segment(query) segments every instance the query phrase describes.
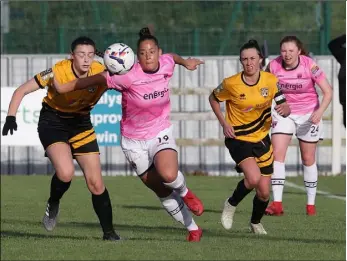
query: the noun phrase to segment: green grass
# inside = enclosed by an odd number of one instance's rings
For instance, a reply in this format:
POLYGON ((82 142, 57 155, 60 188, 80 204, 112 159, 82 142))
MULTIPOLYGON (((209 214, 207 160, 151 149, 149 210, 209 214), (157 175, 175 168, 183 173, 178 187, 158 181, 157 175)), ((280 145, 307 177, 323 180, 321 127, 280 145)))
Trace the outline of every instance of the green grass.
MULTIPOLYGON (((187 183, 205 204, 205 214, 194 219, 205 231, 200 243, 185 242, 186 230, 177 223, 162 209, 158 199, 135 177, 106 177, 105 182, 109 190, 113 206, 115 228, 125 240, 118 242, 105 242, 100 239, 102 235, 96 216, 92 208, 91 197, 82 177, 75 178, 69 190, 61 201, 61 211, 58 225, 52 233, 46 232, 41 224, 49 191, 50 176, 1 176, 1 260, 137 260, 265 260, 345 260, 346 239, 345 201, 317 196, 317 206, 318 216, 309 218, 305 214, 306 194, 299 190, 286 188, 284 197, 285 215, 281 217, 264 217, 262 221, 268 233, 266 236, 257 236, 248 232, 248 224, 251 212, 253 194, 249 195, 238 207, 232 231, 225 231, 220 224, 220 215, 225 198, 230 195, 240 178, 212 177, 187 177, 187 183)), ((345 175, 335 177, 319 177, 319 189, 338 195, 345 195, 345 175)), ((303 184, 302 177, 287 179, 298 184, 303 184)))

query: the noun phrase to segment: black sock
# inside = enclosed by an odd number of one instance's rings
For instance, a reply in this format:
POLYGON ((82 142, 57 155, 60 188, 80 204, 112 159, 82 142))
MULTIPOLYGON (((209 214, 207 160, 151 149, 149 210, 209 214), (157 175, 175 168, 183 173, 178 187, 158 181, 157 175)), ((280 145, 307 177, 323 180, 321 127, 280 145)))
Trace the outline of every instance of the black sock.
POLYGON ((109 194, 106 188, 105 188, 104 192, 100 195, 96 195, 92 194, 92 199, 93 207, 99 219, 100 223, 101 226, 104 233, 109 233, 115 230, 113 228, 113 223, 112 208, 110 199, 109 194))
POLYGON ((231 205, 236 207, 242 200, 246 195, 250 193, 253 189, 247 189, 245 186, 244 179, 242 179, 238 184, 236 188, 233 193, 232 197, 230 197, 228 201, 231 205))
POLYGON ((251 223, 256 224, 260 223, 260 221, 264 214, 269 202, 269 200, 265 201, 260 200, 257 196, 258 195, 255 195, 253 201, 253 209, 251 219, 251 223))
POLYGON ((60 200, 64 194, 69 188, 72 181, 66 182, 61 181, 55 173, 52 178, 51 181, 50 193, 50 197, 48 201, 51 204, 58 204, 60 200))

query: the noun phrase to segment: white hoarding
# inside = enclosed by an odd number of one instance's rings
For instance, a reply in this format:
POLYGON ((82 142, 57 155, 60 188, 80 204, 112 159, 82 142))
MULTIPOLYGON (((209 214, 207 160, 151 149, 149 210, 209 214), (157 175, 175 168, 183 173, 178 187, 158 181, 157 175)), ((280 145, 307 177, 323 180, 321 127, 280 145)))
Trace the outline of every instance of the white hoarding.
MULTIPOLYGON (((12 136, 9 131, 8 136, 1 136, 1 146, 42 146, 38 136, 37 127, 40 112, 42 105, 42 100, 48 91, 44 90, 39 90, 29 94, 24 97, 19 108, 17 112, 16 119, 18 128, 12 136)), ((16 88, 12 87, 1 87, 1 133, 6 119, 9 104, 13 94, 16 88)))

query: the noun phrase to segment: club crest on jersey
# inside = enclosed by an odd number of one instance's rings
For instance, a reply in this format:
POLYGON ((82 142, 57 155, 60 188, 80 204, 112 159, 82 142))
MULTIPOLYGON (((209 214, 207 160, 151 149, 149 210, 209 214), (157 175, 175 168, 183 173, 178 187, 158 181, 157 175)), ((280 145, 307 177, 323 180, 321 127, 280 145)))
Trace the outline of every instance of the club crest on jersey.
POLYGON ((268 88, 261 88, 260 90, 261 94, 263 97, 267 97, 268 95, 268 88))
POLYGON ((312 66, 311 70, 312 74, 316 74, 319 70, 318 64, 317 66, 316 64, 312 66))

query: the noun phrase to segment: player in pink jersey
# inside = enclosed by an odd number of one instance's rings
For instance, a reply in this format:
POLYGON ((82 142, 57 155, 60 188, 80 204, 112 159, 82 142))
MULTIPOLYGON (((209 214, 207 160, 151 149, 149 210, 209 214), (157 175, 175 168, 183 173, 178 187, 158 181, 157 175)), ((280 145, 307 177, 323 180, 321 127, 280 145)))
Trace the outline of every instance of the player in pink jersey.
POLYGON ((184 225, 189 231, 187 241, 200 241, 202 230, 196 224, 188 208, 196 215, 200 216, 204 210, 202 202, 187 188, 183 174, 178 169, 178 162, 177 151, 170 118, 169 82, 173 75, 175 64, 179 64, 190 70, 194 70, 203 62, 197 59, 185 59, 175 54, 162 54, 157 39, 150 32, 148 28, 143 28, 140 32, 137 48, 138 63, 125 75, 110 75, 107 71, 97 75, 73 81, 63 85, 59 84, 55 78, 57 92, 64 93, 79 89, 83 89, 93 86, 107 85, 109 89, 114 89, 122 93, 122 109, 121 132, 122 136, 121 145, 125 156, 145 185, 155 192, 164 207, 173 218, 184 225))
POLYGON ((316 215, 315 200, 317 185, 318 173, 315 156, 317 144, 322 137, 323 129, 322 116, 332 100, 332 89, 326 78, 325 74, 311 58, 307 56, 302 44, 300 40, 295 36, 285 36, 280 43, 281 55, 269 63, 267 70, 277 76, 279 80, 278 86, 285 96, 287 101, 291 108, 291 115, 285 119, 273 110, 272 114, 273 122, 271 131, 274 154, 274 172, 272 179, 273 201, 266 210, 266 214, 271 215, 283 215, 282 197, 285 180, 285 156, 293 134, 295 133, 299 141, 301 156, 304 172, 304 182, 307 194, 307 200, 306 211, 307 215, 316 215), (320 104, 317 92, 315 88, 315 83, 319 86, 323 94, 323 98, 320 104))

